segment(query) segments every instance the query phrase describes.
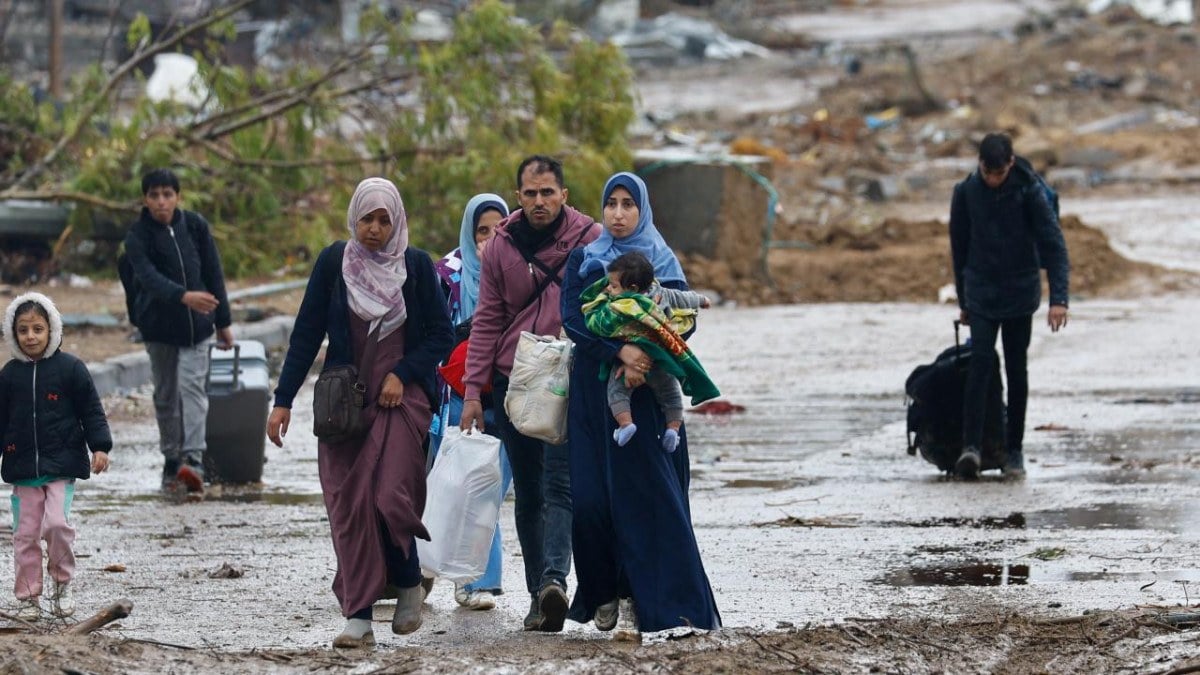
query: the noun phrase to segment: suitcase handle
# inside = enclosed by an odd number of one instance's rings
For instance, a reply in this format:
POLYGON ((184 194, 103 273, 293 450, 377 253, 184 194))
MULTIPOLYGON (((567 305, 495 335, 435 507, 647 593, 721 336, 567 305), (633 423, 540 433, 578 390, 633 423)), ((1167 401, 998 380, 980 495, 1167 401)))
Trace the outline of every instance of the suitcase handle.
MULTIPOLYGON (((234 352, 232 389, 237 390, 239 385, 240 365, 240 344, 235 341, 232 347, 234 352)), ((216 347, 215 343, 210 343, 209 348, 209 359, 210 365, 206 372, 205 385, 205 390, 208 390, 211 380, 211 376, 212 370, 211 366, 212 352, 216 347)))
POLYGON ((961 348, 960 339, 960 327, 962 323, 960 319, 955 319, 953 322, 955 334, 955 346, 957 350, 961 348))

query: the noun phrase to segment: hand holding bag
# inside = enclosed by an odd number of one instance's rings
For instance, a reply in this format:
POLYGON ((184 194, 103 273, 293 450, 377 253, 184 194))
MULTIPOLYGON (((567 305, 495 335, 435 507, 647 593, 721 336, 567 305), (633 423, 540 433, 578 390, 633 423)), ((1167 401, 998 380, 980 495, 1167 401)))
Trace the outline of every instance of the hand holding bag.
MULTIPOLYGON (((353 364, 330 367, 321 372, 314 386, 313 406, 314 416, 313 434, 321 441, 327 443, 341 443, 359 439, 366 435, 368 428, 364 413, 366 407, 367 388, 359 368, 353 364)), ((361 365, 368 367, 374 362, 381 322, 367 337, 361 365)))
POLYGON ((464 435, 457 426, 449 426, 446 430, 433 467, 426 479, 428 497, 422 520, 431 537, 431 541, 415 540, 424 575, 446 578, 459 583, 468 583, 477 579, 486 571, 489 555, 503 495, 501 491, 500 439, 477 431, 464 435))
POLYGON ((504 403, 506 413, 515 427, 521 434, 556 446, 567 442, 567 405, 569 393, 569 375, 574 345, 567 337, 538 336, 523 330, 519 338, 504 403))

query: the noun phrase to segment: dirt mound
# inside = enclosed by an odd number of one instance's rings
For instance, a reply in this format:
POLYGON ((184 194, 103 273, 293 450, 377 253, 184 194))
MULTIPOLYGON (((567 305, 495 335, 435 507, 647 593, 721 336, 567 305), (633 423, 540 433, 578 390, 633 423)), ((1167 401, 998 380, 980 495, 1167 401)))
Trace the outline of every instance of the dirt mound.
MULTIPOLYGON (((773 287, 753 280, 734 278, 727 265, 693 257, 684 263, 694 287, 713 289, 739 302, 754 304, 780 302, 852 302, 935 301, 941 288, 954 282, 946 223, 937 220, 909 221, 891 218, 874 227, 858 233, 843 225, 826 228, 812 227, 801 236, 809 248, 772 250, 767 261, 773 287)), ((1179 285, 1181 275, 1170 274, 1155 265, 1130 261, 1112 249, 1106 234, 1083 223, 1078 217, 1067 215, 1061 221, 1072 263, 1071 290, 1072 296, 1123 295, 1126 289, 1136 286, 1140 292, 1148 287, 1163 289, 1179 285)))

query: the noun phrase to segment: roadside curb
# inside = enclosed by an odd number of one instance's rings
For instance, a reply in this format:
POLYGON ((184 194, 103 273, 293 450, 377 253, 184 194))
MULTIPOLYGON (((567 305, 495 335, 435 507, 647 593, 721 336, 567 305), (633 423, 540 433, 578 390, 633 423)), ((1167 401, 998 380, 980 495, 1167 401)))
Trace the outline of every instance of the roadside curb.
MULTIPOLYGON (((132 390, 151 382, 149 358, 144 350, 113 357, 98 363, 89 363, 88 367, 100 396, 132 390)), ((288 342, 294 321, 293 316, 276 316, 260 322, 233 325, 236 339, 256 340, 262 342, 267 349, 284 345, 288 342)))

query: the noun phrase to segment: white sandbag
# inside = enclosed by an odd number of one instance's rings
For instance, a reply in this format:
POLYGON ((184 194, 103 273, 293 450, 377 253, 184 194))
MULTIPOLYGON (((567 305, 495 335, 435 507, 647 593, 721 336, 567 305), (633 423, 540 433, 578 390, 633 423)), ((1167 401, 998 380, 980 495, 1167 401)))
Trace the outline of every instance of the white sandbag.
POLYGON ((501 491, 500 439, 477 431, 464 435, 457 426, 450 426, 446 430, 432 469, 427 477, 427 500, 422 522, 431 535, 431 541, 416 540, 423 575, 444 578, 464 584, 479 578, 485 572, 503 495, 501 491))

